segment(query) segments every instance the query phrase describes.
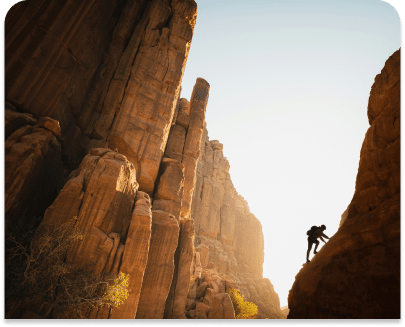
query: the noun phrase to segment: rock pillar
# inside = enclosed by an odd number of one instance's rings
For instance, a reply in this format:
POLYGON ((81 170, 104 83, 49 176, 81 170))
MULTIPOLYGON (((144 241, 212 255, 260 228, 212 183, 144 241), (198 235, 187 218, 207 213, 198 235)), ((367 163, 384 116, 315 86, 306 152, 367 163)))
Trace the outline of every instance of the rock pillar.
POLYGON ((133 212, 126 243, 123 251, 122 260, 120 271, 129 276, 129 297, 118 308, 114 308, 109 318, 114 319, 134 319, 136 315, 145 270, 147 262, 150 242, 152 223, 152 214, 149 196, 145 193, 140 191, 137 193, 135 207, 133 212))
POLYGON ((188 218, 190 214, 192 199, 196 178, 196 169, 200 151, 201 141, 205 119, 205 113, 208 100, 209 89, 209 85, 203 78, 198 78, 194 87, 190 102, 190 113, 189 124, 184 147, 182 162, 185 168, 184 176, 185 176, 182 201, 181 216, 183 218, 188 218))
POLYGON ((166 303, 165 312, 164 317, 174 319, 185 319, 185 310, 191 275, 190 268, 194 253, 194 223, 192 219, 182 219, 180 222, 180 231, 179 244, 176 250, 175 257, 175 264, 176 264, 171 287, 166 303))
POLYGON ((170 289, 174 270, 174 254, 178 244, 179 232, 179 224, 176 218, 172 215, 163 211, 152 210, 152 234, 147 265, 144 276, 140 298, 136 315, 136 319, 159 319, 163 318, 165 306, 165 302, 170 289))

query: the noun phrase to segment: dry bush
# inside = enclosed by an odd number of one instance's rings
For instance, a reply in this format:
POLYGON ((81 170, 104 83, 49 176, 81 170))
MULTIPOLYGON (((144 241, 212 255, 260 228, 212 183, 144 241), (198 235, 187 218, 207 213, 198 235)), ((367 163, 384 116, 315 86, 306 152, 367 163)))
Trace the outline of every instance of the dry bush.
POLYGON ((14 310, 32 305, 49 308, 45 315, 45 319, 50 316, 52 309, 56 309, 60 317, 83 318, 83 308, 92 309, 106 305, 110 307, 120 305, 128 296, 128 276, 122 273, 115 279, 104 276, 97 276, 92 273, 91 267, 86 267, 79 269, 65 261, 66 251, 75 242, 80 242, 91 235, 84 235, 80 229, 75 227, 75 218, 65 224, 42 227, 35 232, 34 238, 29 245, 22 237, 9 236, 6 241, 6 288, 5 301, 6 317, 12 315, 14 310))
POLYGON ((235 317, 238 319, 254 319, 256 316, 258 312, 258 307, 255 303, 246 301, 244 300, 243 295, 240 294, 240 290, 238 289, 228 289, 227 292, 230 296, 234 309, 235 313, 235 317))

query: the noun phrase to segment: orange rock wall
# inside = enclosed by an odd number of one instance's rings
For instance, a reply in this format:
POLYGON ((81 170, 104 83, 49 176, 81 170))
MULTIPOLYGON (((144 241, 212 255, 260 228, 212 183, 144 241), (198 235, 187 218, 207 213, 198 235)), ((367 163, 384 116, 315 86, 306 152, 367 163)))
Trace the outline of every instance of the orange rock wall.
POLYGON ((108 146, 125 155, 135 166, 141 190, 151 194, 166 144, 178 96, 196 19, 196 3, 192 0, 161 0, 145 1, 90 0, 79 5, 74 1, 59 1, 29 0, 16 4, 6 16, 6 99, 22 111, 33 114, 37 118, 47 116, 59 121, 65 143, 61 150, 66 170, 76 169, 90 148, 108 146))
MULTIPOLYGON (((185 298, 183 276, 186 271, 187 288, 193 254, 193 225, 187 222, 194 182, 199 147, 210 85, 204 79, 198 79, 191 101, 192 107, 175 116, 183 73, 187 59, 196 18, 197 6, 194 0, 91 0, 80 5, 70 0, 57 1, 29 0, 13 6, 6 18, 6 97, 7 101, 6 128, 7 137, 6 170, 12 180, 6 182, 7 222, 21 221, 21 211, 29 211, 26 198, 36 198, 35 191, 44 177, 52 177, 50 185, 43 193, 52 193, 46 198, 48 207, 40 228, 48 224, 57 224, 77 217, 77 226, 92 236, 68 250, 66 260, 78 266, 93 265, 95 274, 117 274, 120 270, 130 276, 130 296, 123 305, 113 311, 104 308, 87 314, 91 318, 162 318, 168 294, 173 284, 174 315, 184 314, 185 298), (163 158, 171 126, 176 124, 177 115, 180 121, 188 120, 184 131, 184 141, 178 158, 169 155, 163 158), (37 119, 42 117, 58 123, 59 133, 37 119), (49 170, 53 172, 59 167, 56 174, 43 173, 49 170)), ((52 317, 60 317, 55 309, 52 317)), ((46 207, 42 206, 42 216, 46 207)))

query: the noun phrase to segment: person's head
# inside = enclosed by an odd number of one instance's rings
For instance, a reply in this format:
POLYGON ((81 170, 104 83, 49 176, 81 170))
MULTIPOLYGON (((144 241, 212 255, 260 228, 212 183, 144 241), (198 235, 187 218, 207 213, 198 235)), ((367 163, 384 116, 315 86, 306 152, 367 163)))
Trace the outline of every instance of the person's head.
POLYGON ((326 230, 326 226, 325 225, 321 225, 321 228, 323 231, 326 230))

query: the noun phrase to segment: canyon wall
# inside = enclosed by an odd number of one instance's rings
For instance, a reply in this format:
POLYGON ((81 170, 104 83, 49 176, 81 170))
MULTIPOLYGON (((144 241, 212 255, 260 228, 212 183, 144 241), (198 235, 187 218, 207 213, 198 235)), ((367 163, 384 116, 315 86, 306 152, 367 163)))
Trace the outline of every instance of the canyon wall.
POLYGON ((341 318, 364 319, 400 319, 400 313, 400 49, 387 60, 383 69, 376 77, 371 89, 367 112, 370 125, 362 146, 354 196, 342 218, 341 226, 337 232, 322 248, 312 261, 304 266, 297 275, 288 298, 290 312, 287 319, 324 318, 337 319, 341 318))
MULTIPOLYGON (((197 8, 195 0, 92 0, 78 4, 71 0, 28 0, 14 5, 6 17, 5 60, 6 89, 5 122, 5 216, 6 236, 17 237, 35 229, 33 245, 56 226, 72 223, 85 234, 60 255, 66 264, 77 269, 88 269, 93 276, 117 276, 121 272, 129 276, 129 298, 116 309, 83 307, 82 315, 87 318, 179 318, 236 318, 230 298, 226 291, 238 287, 246 298, 257 303, 263 312, 270 310, 267 317, 281 317, 279 300, 270 281, 262 276, 264 243, 260 222, 250 211, 246 201, 236 192, 229 175, 229 164, 224 156, 220 142, 209 140, 204 124, 210 86, 204 79, 198 77, 189 101, 180 97, 182 79, 196 20, 197 8), (193 296, 190 288, 203 287, 193 296)), ((6 318, 74 318, 72 313, 59 310, 57 304, 39 300, 27 305, 16 305, 14 310, 6 313, 6 318)))
POLYGON ((247 203, 234 187, 229 173, 230 165, 223 153, 223 145, 216 140, 209 141, 208 130, 204 129, 201 145, 200 156, 197 168, 197 177, 191 214, 195 227, 195 249, 199 256, 199 265, 194 276, 200 286, 202 280, 212 283, 208 287, 215 295, 218 291, 217 285, 222 285, 226 288, 237 288, 246 299, 257 304, 264 317, 275 318, 282 318, 278 294, 274 290, 270 280, 262 277, 264 257, 264 243, 261 222, 251 213, 247 203))
MULTIPOLYGON (((94 275, 115 275, 125 272, 130 278, 129 299, 114 312, 107 308, 86 312, 86 317, 94 318, 162 318, 169 292, 174 289, 172 296, 176 309, 184 314, 185 298, 181 292, 186 270, 189 276, 193 251, 189 220, 190 200, 194 186, 196 164, 208 97, 209 83, 198 78, 187 111, 178 114, 181 83, 196 19, 197 4, 192 0, 115 1, 93 0, 79 5, 71 0, 57 1, 33 0, 17 3, 6 16, 6 170, 8 178, 5 187, 7 235, 38 226, 36 233, 75 219, 75 226, 91 237, 79 241, 64 254, 66 262, 78 268, 90 266, 94 275), (165 152, 167 142, 176 125, 175 115, 190 122, 183 129, 185 142, 176 158, 165 152)), ((65 317, 57 310, 38 302, 27 309, 39 316, 65 317)), ((28 316, 22 307, 17 312, 7 313, 10 317, 28 316)))

